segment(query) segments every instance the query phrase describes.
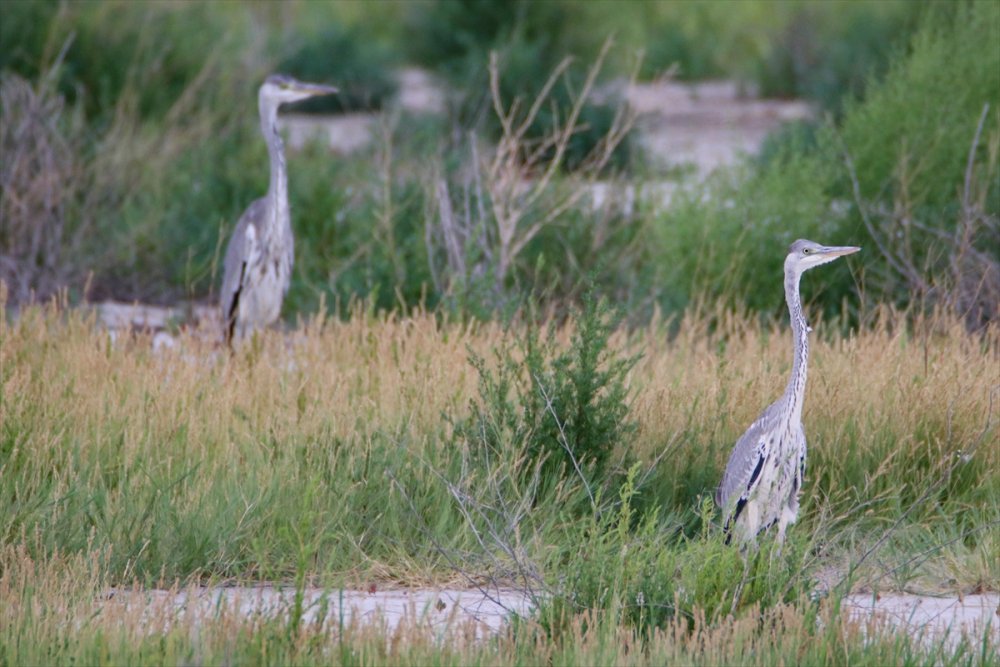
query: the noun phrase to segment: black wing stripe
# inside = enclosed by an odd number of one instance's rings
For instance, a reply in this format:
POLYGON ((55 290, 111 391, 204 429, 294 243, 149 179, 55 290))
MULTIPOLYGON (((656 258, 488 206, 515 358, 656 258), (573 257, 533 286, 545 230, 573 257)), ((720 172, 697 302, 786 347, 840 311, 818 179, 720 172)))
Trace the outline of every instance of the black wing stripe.
POLYGON ((792 493, 794 494, 798 492, 801 487, 805 472, 805 457, 804 455, 799 458, 799 465, 793 478, 793 486, 792 493))
POLYGON ((744 497, 748 496, 750 491, 754 486, 761 472, 766 456, 760 456, 749 480, 746 486, 746 489, 744 493, 744 497))
POLYGON ((766 456, 760 456, 744 492, 740 496, 738 500, 733 513, 726 523, 724 530, 726 534, 726 544, 729 544, 731 539, 731 528, 737 521, 749 500, 750 491, 761 472, 766 456))
POLYGON ((749 500, 745 497, 741 497, 738 501, 732 516, 729 523, 735 524, 742 512, 746 505, 749 500))
POLYGON ((236 317, 239 299, 243 286, 246 269, 246 262, 244 261, 241 265, 240 277, 232 299, 230 310, 227 314, 226 336, 227 344, 232 342, 235 332, 236 317))

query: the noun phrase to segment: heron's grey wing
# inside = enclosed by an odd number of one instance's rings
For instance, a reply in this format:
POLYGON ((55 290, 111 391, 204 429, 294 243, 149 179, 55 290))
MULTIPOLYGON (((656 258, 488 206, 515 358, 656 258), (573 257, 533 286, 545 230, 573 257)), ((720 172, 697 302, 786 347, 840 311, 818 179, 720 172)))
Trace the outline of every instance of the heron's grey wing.
POLYGON ((266 202, 264 197, 253 202, 245 211, 238 221, 228 245, 223 264, 223 281, 220 296, 220 304, 227 340, 232 338, 239 298, 244 282, 245 270, 247 262, 255 250, 256 238, 256 230, 260 228, 266 213, 266 202))
POLYGON ((773 427, 771 415, 773 404, 757 419, 750 426, 737 442, 729 458, 722 481, 716 492, 715 501, 723 511, 724 518, 728 519, 729 512, 736 516, 748 497, 750 491, 760 474, 771 447, 771 440, 768 436, 773 427))

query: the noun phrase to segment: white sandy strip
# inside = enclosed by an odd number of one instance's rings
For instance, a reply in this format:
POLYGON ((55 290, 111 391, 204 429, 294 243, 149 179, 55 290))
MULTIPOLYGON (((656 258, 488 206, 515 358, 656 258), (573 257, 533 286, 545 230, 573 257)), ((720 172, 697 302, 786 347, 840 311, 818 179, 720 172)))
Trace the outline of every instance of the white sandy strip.
MULTIPOLYGON (((521 592, 507 589, 485 588, 481 590, 431 589, 391 589, 372 592, 353 590, 324 590, 308 588, 302 594, 302 622, 313 623, 322 620, 329 626, 381 626, 390 634, 404 624, 430 629, 440 637, 457 630, 472 627, 476 637, 482 638, 496 633, 513 614, 527 615, 532 606, 529 598, 521 592)), ((252 587, 189 588, 176 591, 116 589, 109 592, 102 606, 117 607, 117 611, 140 621, 161 616, 163 612, 175 613, 178 621, 197 619, 208 620, 222 613, 236 613, 247 618, 256 617, 273 618, 288 614, 294 608, 296 593, 294 588, 263 585, 252 587)))
MULTIPOLYGON (((322 620, 327 626, 380 627, 390 634, 403 626, 414 626, 430 630, 440 639, 457 632, 464 634, 471 628, 473 636, 480 639, 497 633, 514 614, 528 616, 533 606, 530 597, 515 589, 390 589, 371 592, 355 590, 326 590, 307 588, 302 597, 302 622, 313 623, 322 620)), ((842 609, 854 619, 888 624, 912 635, 921 634, 928 642, 947 637, 949 644, 955 645, 964 634, 974 643, 980 642, 987 627, 995 643, 1000 641, 1000 593, 939 597, 904 594, 855 594, 845 598, 842 609)), ((192 588, 172 591, 117 589, 108 592, 99 606, 152 628, 165 613, 180 622, 207 621, 223 613, 252 617, 274 618, 288 614, 295 604, 295 588, 264 585, 247 587, 192 588)))
POLYGON ((947 636, 949 644, 955 645, 964 634, 975 645, 983 639, 983 634, 988 628, 994 643, 1000 642, 1000 594, 994 593, 972 595, 939 597, 899 593, 877 595, 869 594, 858 594, 847 596, 844 600, 842 608, 855 619, 862 620, 873 618, 885 622, 910 634, 921 634, 928 642, 947 636))

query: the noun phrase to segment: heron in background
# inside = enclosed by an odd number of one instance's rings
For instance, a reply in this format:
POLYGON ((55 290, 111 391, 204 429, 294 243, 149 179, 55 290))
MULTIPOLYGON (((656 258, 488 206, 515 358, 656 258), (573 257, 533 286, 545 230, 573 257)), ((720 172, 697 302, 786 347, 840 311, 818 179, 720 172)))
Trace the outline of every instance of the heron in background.
POLYGON ((791 376, 783 395, 766 409, 738 440, 729 458, 722 481, 714 498, 721 508, 728 544, 735 533, 740 544, 754 543, 758 534, 777 523, 779 543, 783 542, 787 526, 796 520, 806 460, 806 440, 801 419, 806 382, 809 350, 807 335, 811 330, 803 315, 800 294, 800 278, 804 271, 861 250, 857 247, 828 247, 806 240, 797 240, 791 245, 784 263, 784 284, 786 301, 790 314, 794 352, 791 376))
POLYGON ((335 87, 302 82, 283 74, 275 74, 268 77, 259 90, 258 99, 261 129, 268 147, 270 163, 270 181, 267 194, 250 205, 239 219, 226 251, 220 299, 226 342, 231 345, 234 338, 240 339, 257 328, 269 325, 278 319, 283 299, 288 289, 294 257, 294 246, 288 198, 287 175, 283 145, 277 126, 278 108, 283 104, 338 92, 335 87))

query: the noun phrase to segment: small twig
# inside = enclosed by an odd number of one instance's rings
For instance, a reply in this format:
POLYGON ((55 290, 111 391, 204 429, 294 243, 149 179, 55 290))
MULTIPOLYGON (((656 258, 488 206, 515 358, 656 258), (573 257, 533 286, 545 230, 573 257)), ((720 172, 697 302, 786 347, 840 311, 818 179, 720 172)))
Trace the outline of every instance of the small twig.
POLYGON ((967 537, 981 531, 1000 526, 1000 520, 994 520, 981 525, 970 528, 963 532, 959 536, 928 548, 918 553, 907 560, 888 570, 879 575, 875 580, 879 581, 918 561, 922 563, 931 555, 951 545, 962 541, 967 537))
POLYGON ((986 102, 983 107, 969 152, 967 161, 963 194, 963 209, 967 215, 971 207, 969 203, 972 177, 975 160, 975 155, 980 139, 983 128, 989 109, 990 103, 986 102))
POLYGON ((836 134, 841 145, 845 163, 852 185, 852 192, 864 225, 884 258, 899 274, 907 278, 924 293, 929 287, 920 276, 901 263, 891 251, 885 246, 870 217, 863 199, 858 178, 854 164, 843 138, 836 134))
POLYGON ((981 434, 969 448, 963 451, 953 452, 952 460, 940 477, 928 486, 918 498, 905 509, 889 528, 887 528, 876 542, 863 553, 861 557, 848 568, 848 572, 841 579, 835 587, 839 587, 849 580, 856 570, 889 539, 902 524, 905 519, 918 507, 922 505, 948 481, 957 467, 965 462, 964 456, 972 455, 993 429, 993 397, 991 393, 987 410, 986 423, 981 434))
POLYGON ((578 461, 573 452, 571 447, 568 442, 563 425, 555 411, 553 404, 550 397, 546 391, 544 385, 539 377, 535 374, 534 378, 541 394, 546 403, 546 408, 552 416, 559 431, 559 441, 569 457, 577 474, 581 481, 587 493, 593 513, 597 516, 598 510, 594 495, 578 461))
MULTIPOLYGON (((472 587, 476 589, 492 602, 509 613, 514 611, 507 607, 498 599, 493 596, 477 582, 476 578, 459 565, 450 552, 440 545, 426 526, 424 522, 422 527, 427 537, 436 551, 447 561, 452 569, 462 575, 472 587)), ((403 486, 391 471, 387 469, 386 473, 395 487, 399 490, 414 517, 422 519, 419 512, 403 486)))

